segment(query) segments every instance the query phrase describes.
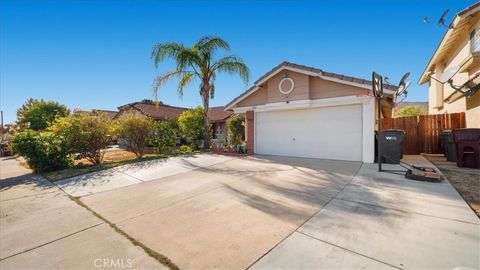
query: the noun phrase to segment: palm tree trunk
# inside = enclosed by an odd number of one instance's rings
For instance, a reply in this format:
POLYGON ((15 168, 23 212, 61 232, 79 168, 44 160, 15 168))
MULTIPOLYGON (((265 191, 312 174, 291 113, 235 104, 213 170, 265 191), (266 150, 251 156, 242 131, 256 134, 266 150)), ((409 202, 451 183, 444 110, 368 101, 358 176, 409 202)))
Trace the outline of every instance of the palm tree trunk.
POLYGON ((208 113, 209 107, 209 92, 204 89, 209 89, 209 85, 206 85, 202 92, 203 109, 204 123, 204 150, 208 150, 210 148, 210 144, 209 125, 208 113))

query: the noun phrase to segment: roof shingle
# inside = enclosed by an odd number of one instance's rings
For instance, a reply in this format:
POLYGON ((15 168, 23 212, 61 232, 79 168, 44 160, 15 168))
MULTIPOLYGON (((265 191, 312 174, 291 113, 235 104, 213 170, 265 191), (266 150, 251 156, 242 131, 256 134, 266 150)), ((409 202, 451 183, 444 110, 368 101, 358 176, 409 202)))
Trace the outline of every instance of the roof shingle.
POLYGON ((209 120, 212 121, 223 121, 230 117, 233 113, 232 111, 225 111, 225 107, 224 106, 220 106, 218 107, 213 107, 209 108, 208 115, 209 120))
MULTIPOLYGON (((132 108, 137 110, 153 119, 158 120, 166 119, 171 118, 178 118, 178 116, 189 108, 177 107, 163 104, 159 104, 157 107, 154 103, 138 102, 134 102, 119 107, 120 111, 132 108)), ((226 119, 234 113, 230 111, 225 111, 223 106, 219 107, 211 107, 208 113, 208 117, 210 121, 222 121, 226 119)))

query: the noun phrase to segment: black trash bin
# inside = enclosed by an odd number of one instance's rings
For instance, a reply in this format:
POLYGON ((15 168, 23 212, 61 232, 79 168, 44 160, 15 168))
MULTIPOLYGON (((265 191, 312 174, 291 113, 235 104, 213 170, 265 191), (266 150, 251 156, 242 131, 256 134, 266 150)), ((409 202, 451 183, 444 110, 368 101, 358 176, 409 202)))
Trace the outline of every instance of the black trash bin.
POLYGON ((442 147, 444 151, 444 156, 446 157, 447 161, 451 161, 455 162, 457 160, 455 143, 452 130, 443 130, 440 135, 441 137, 441 141, 442 147))
POLYGON ((457 129, 453 130, 454 140, 456 145, 457 163, 457 167, 462 167, 475 168, 480 169, 480 128, 466 128, 464 129, 457 129))
POLYGON ((390 130, 385 130, 381 131, 378 137, 380 141, 381 152, 382 156, 382 163, 399 164, 399 163, 403 156, 402 149, 402 143, 405 137, 405 132, 402 130, 388 129, 390 130))

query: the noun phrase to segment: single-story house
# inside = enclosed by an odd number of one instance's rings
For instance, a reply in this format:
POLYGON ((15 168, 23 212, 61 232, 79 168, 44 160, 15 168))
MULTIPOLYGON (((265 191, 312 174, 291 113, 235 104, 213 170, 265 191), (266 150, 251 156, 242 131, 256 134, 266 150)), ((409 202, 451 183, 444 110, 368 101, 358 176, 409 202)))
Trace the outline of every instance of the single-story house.
MULTIPOLYGON (((185 111, 189 108, 177 107, 168 105, 161 103, 157 105, 152 102, 134 102, 118 107, 119 111, 117 117, 128 111, 133 110, 138 111, 147 117, 156 120, 176 119, 185 111)), ((227 127, 226 122, 233 112, 229 111, 225 111, 225 107, 222 106, 218 107, 213 107, 209 108, 208 115, 209 121, 212 123, 213 139, 219 141, 222 137, 227 135, 227 127)))
MULTIPOLYGON (((316 68, 299 65, 287 62, 283 62, 258 79, 252 87, 229 103, 225 108, 239 114, 245 114, 246 122, 246 141, 249 152, 257 154, 273 155, 372 162, 374 161, 374 147, 375 113, 376 103, 372 94, 372 88, 371 81, 328 72, 316 68)), ((391 117, 392 107, 387 101, 382 104, 383 117, 391 117)), ((384 94, 393 95, 398 87, 384 84, 384 94)))
POLYGON ((118 113, 118 111, 104 110, 98 109, 94 109, 93 108, 92 113, 97 114, 102 114, 106 116, 107 118, 111 120, 115 118, 118 113))
POLYGON ((74 109, 74 113, 77 114, 89 114, 91 113, 97 115, 101 114, 110 120, 114 119, 117 116, 118 112, 116 111, 107 110, 99 109, 93 109, 90 111, 80 109, 76 108, 78 109, 74 109))
POLYGON ((159 120, 176 119, 185 111, 189 108, 177 107, 168 105, 160 103, 161 104, 156 105, 152 102, 134 102, 127 104, 118 107, 119 111, 117 118, 123 114, 132 110, 137 111, 146 116, 154 120, 159 120))
POLYGON ((441 41, 427 65, 418 83, 421 85, 427 83, 429 84, 429 114, 439 114, 448 113, 465 112, 466 124, 467 128, 480 128, 480 91, 478 90, 480 82, 480 1, 456 14, 454 18, 441 41), (477 87, 477 91, 473 95, 467 96, 463 95, 459 92, 454 90, 449 82, 444 82, 451 78, 453 86, 461 87, 462 92, 477 87))

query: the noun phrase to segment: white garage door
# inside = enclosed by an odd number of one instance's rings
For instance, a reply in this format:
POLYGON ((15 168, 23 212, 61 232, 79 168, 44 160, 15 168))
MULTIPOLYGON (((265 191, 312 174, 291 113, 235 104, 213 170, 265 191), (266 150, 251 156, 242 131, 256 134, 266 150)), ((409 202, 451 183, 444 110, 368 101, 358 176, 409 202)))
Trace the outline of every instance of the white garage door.
POLYGON ((348 106, 339 106, 297 110, 262 112, 257 112, 255 116, 256 152, 258 154, 290 156, 329 159, 362 161, 362 109, 361 105, 350 105, 348 106))

